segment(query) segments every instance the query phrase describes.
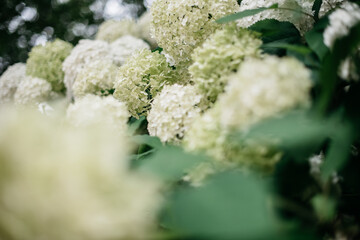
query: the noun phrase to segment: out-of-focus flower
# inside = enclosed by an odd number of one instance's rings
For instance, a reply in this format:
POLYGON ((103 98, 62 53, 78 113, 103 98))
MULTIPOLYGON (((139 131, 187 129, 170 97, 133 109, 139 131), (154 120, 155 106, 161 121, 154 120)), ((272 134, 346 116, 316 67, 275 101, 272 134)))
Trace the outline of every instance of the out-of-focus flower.
POLYGON ((123 136, 113 135, 106 131, 99 131, 95 128, 76 129, 49 118, 24 110, 16 113, 7 111, 1 113, 0 126, 0 213, 0 239, 51 239, 55 240, 76 239, 82 240, 143 239, 149 238, 155 228, 156 212, 160 203, 160 198, 158 192, 158 183, 153 180, 129 171, 126 156, 128 152, 129 145, 123 136))
POLYGON ((193 81, 201 93, 208 98, 211 102, 215 102, 219 94, 223 92, 228 79, 228 75, 236 71, 245 58, 250 57, 259 57, 261 53, 260 47, 263 42, 257 38, 257 34, 245 29, 239 28, 234 24, 231 24, 216 32, 205 41, 203 45, 195 49, 192 57, 193 63, 189 69, 193 81))
POLYGON ((323 2, 320 9, 319 14, 320 17, 323 17, 325 14, 334 9, 346 0, 325 0, 327 1, 323 1, 323 2))
POLYGON ((26 74, 26 65, 22 63, 17 63, 7 68, 8 69, 1 75, 0 80, 0 104, 3 103, 7 103, 12 101, 17 88, 21 81, 25 78, 26 74))
POLYGON ((125 65, 121 66, 116 78, 114 97, 127 104, 128 109, 132 116, 137 117, 144 115, 147 115, 147 111, 149 110, 151 101, 162 89, 166 85, 170 85, 177 82, 180 78, 176 76, 176 71, 170 68, 165 57, 157 52, 152 52, 147 49, 142 49, 132 55, 132 57, 128 59, 125 65))
POLYGON ((116 40, 110 44, 111 52, 113 56, 113 62, 119 66, 123 65, 130 56, 137 51, 141 49, 150 49, 149 45, 141 39, 128 35, 121 37, 116 40))
POLYGON ((113 98, 112 96, 102 97, 94 95, 87 95, 84 97, 75 101, 75 103, 70 105, 67 110, 67 120, 73 125, 77 127, 102 127, 111 128, 118 131, 122 134, 126 133, 127 127, 127 123, 130 116, 125 104, 113 98))
POLYGON ((150 11, 147 11, 138 19, 137 24, 141 38, 147 41, 152 47, 153 48, 157 46, 157 43, 155 39, 151 36, 150 31, 150 26, 152 18, 151 15, 150 11))
POLYGON ((75 98, 83 97, 87 94, 108 95, 110 90, 114 89, 114 84, 115 78, 117 71, 117 66, 113 64, 110 60, 98 60, 100 61, 95 61, 87 65, 78 73, 72 88, 73 92, 75 98))
POLYGON ((231 76, 225 92, 219 99, 221 108, 221 123, 228 127, 235 127, 239 129, 245 129, 261 120, 291 109, 309 105, 310 99, 310 89, 312 85, 310 77, 310 73, 301 62, 293 58, 280 58, 273 56, 266 56, 262 59, 250 59, 242 63, 237 73, 231 76))
POLYGON ((325 45, 332 48, 336 40, 345 36, 349 34, 350 29, 360 22, 360 8, 357 4, 349 2, 344 2, 340 7, 330 14, 329 19, 329 24, 325 30, 323 34, 324 40, 325 45))
POLYGON ((157 0, 152 4, 151 9, 152 18, 151 31, 152 34, 158 43, 165 51, 165 52, 173 57, 177 65, 185 64, 190 62, 190 56, 193 50, 194 49, 202 44, 205 39, 217 29, 221 28, 221 25, 216 23, 215 20, 226 15, 236 12, 239 7, 236 0, 157 0))
POLYGON ((45 80, 43 79, 27 76, 22 80, 18 86, 14 96, 14 100, 16 104, 21 105, 30 105, 38 103, 45 101, 50 97, 51 91, 51 84, 45 80))
POLYGON ((194 86, 184 86, 175 84, 173 85, 164 87, 160 94, 157 95, 151 105, 151 110, 147 118, 148 122, 148 130, 150 135, 159 137, 162 142, 180 143, 182 139, 193 122, 195 118, 199 115, 202 109, 200 105, 202 97, 197 91, 194 86))
POLYGON ((313 14, 312 9, 313 1, 305 0, 266 0, 268 1, 260 0, 241 0, 240 11, 241 11, 263 7, 269 7, 274 4, 278 4, 279 8, 284 8, 282 9, 276 9, 266 10, 255 15, 249 16, 238 20, 238 25, 245 28, 248 27, 261 20, 268 19, 275 19, 279 21, 288 21, 294 24, 301 34, 306 33, 313 25, 314 21, 312 17, 313 14))
POLYGON ((80 71, 92 62, 100 60, 112 60, 112 57, 110 49, 109 44, 103 41, 97 40, 81 40, 74 48, 71 52, 71 54, 67 57, 63 63, 62 68, 65 74, 64 82, 67 89, 68 98, 73 98, 72 87, 76 78, 80 71))
POLYGON ((133 20, 125 19, 123 20, 109 20, 102 23, 99 27, 96 37, 97 40, 101 40, 106 41, 110 43, 123 36, 127 35, 131 35, 137 37, 139 36, 139 32, 138 28, 136 24, 133 20))
POLYGON ((65 59, 70 53, 73 47, 70 43, 57 39, 52 42, 47 42, 44 46, 40 45, 33 47, 29 55, 26 65, 26 74, 33 77, 41 78, 47 81, 51 84, 53 91, 60 92, 65 89, 64 82, 64 73, 62 69, 62 64, 65 59))

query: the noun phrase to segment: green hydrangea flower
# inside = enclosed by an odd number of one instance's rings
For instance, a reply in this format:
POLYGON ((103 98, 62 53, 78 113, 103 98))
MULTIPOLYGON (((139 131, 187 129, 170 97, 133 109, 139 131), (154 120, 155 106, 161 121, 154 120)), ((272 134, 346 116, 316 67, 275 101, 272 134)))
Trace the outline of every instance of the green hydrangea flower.
POLYGON ((219 94, 223 92, 228 79, 228 75, 236 71, 245 58, 250 57, 259 57, 261 53, 260 47, 262 43, 257 34, 246 29, 239 28, 234 24, 225 26, 224 29, 218 30, 205 41, 203 45, 195 49, 192 55, 193 64, 190 66, 189 71, 195 84, 201 93, 205 95, 211 102, 215 102, 219 94))
POLYGON ((144 115, 147 115, 147 111, 149 110, 152 99, 162 90, 163 86, 173 84, 181 81, 181 79, 177 72, 170 67, 165 57, 157 52, 152 52, 147 49, 142 49, 131 56, 127 61, 125 65, 121 66, 116 77, 114 97, 127 104, 128 109, 132 116, 137 117, 144 115))
POLYGON ((202 44, 204 40, 216 30, 222 27, 222 25, 216 23, 215 20, 226 15, 236 12, 239 7, 236 0, 157 0, 152 4, 151 11, 152 17, 151 28, 151 32, 160 46, 164 49, 165 52, 173 57, 177 66, 181 63, 189 63, 191 54, 194 49, 202 44))
POLYGON ((60 92, 64 90, 64 73, 62 69, 62 64, 65 59, 70 53, 73 47, 70 43, 58 39, 54 41, 46 43, 46 45, 42 46, 37 46, 33 48, 29 54, 29 57, 26 64, 26 74, 30 76, 44 79, 50 83, 53 91, 60 92))

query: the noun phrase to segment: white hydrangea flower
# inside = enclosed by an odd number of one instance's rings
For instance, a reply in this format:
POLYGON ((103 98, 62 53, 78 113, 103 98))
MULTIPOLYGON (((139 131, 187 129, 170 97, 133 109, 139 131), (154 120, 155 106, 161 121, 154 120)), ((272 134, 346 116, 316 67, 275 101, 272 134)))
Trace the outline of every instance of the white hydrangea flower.
POLYGON ((257 38, 258 35, 246 29, 238 28, 234 23, 226 26, 222 29, 218 30, 205 41, 203 45, 195 49, 192 55, 193 64, 189 67, 189 71, 192 77, 192 80, 203 95, 212 102, 216 101, 218 95, 223 92, 228 79, 228 75, 236 71, 241 63, 248 57, 260 57, 261 53, 260 47, 263 42, 257 38))
POLYGON ((125 104, 113 98, 112 96, 102 97, 94 95, 87 95, 82 98, 77 100, 72 104, 68 107, 66 116, 68 121, 73 125, 77 127, 110 127, 116 130, 121 133, 125 133, 127 129, 127 123, 130 116, 125 104))
POLYGON ((102 23, 99 27, 99 29, 96 35, 96 39, 106 41, 110 43, 123 36, 127 35, 131 35, 137 37, 140 35, 139 30, 136 24, 133 20, 127 19, 123 19, 125 20, 109 20, 102 23))
POLYGON ((226 15, 237 12, 239 6, 236 0, 156 0, 151 7, 152 20, 151 27, 151 33, 165 52, 173 57, 177 65, 190 62, 190 55, 194 49, 202 44, 205 39, 217 29, 221 28, 223 26, 216 23, 215 20, 226 15))
POLYGON ((141 49, 150 49, 150 46, 145 42, 141 39, 128 35, 121 37, 116 40, 110 44, 110 47, 113 58, 114 63, 118 65, 119 66, 123 65, 129 57, 137 51, 141 49))
POLYGON ((322 3, 319 13, 319 17, 323 17, 325 14, 334 9, 346 0, 326 0, 322 3))
POLYGON ((360 22, 360 8, 357 4, 349 2, 344 2, 340 7, 330 14, 329 19, 329 24, 325 30, 323 34, 324 40, 325 45, 332 48, 336 40, 345 36, 349 34, 350 29, 360 22))
POLYGON ((162 90, 163 86, 172 84, 182 80, 177 74, 177 72, 172 69, 167 62, 165 57, 157 52, 152 52, 147 49, 142 49, 133 54, 127 61, 125 65, 121 66, 116 78, 114 97, 127 104, 128 109, 132 116, 137 117, 144 115, 146 115, 150 107, 151 100, 162 90))
POLYGON ((151 36, 150 31, 150 26, 152 19, 150 11, 146 11, 148 12, 143 13, 139 19, 138 18, 137 25, 140 33, 140 37, 148 42, 153 48, 157 46, 157 43, 155 39, 151 36))
POLYGON ((20 82, 16 91, 14 97, 15 104, 22 105, 34 104, 39 103, 45 101, 50 97, 52 88, 50 83, 43 79, 27 76, 24 80, 20 82))
POLYGON ((311 16, 313 15, 312 8, 312 1, 306 0, 246 0, 242 0, 240 7, 240 11, 241 11, 263 7, 269 7, 274 4, 278 4, 279 8, 285 8, 291 10, 279 9, 266 10, 258 14, 242 18, 237 21, 239 26, 246 28, 261 20, 268 19, 275 19, 279 21, 288 21, 294 24, 301 34, 303 34, 310 30, 313 25, 314 21, 311 16))
POLYGON ((194 86, 184 86, 176 84, 164 87, 160 94, 156 96, 151 106, 151 109, 147 118, 148 122, 148 130, 151 136, 158 136, 162 142, 180 143, 182 139, 197 116, 200 115, 201 109, 200 103, 202 98, 201 94, 198 94, 194 86))
POLYGON ((22 63, 17 63, 7 68, 8 69, 1 75, 0 80, 0 104, 3 103, 7 103, 12 101, 17 88, 21 81, 25 78, 26 74, 26 65, 22 63))
POLYGON ((312 85, 310 77, 310 71, 300 62, 293 58, 280 58, 273 56, 265 56, 264 59, 250 59, 245 61, 240 67, 237 73, 231 76, 225 92, 219 99, 221 108, 221 123, 228 127, 235 127, 239 129, 245 129, 249 126, 259 121, 290 109, 301 106, 307 106, 310 101, 310 90, 312 85))
POLYGON ((112 60, 111 50, 109 44, 103 41, 97 40, 80 40, 80 42, 75 46, 71 52, 71 54, 67 57, 63 63, 62 68, 65 74, 64 81, 67 91, 68 98, 73 98, 72 87, 74 82, 79 72, 93 61, 104 60, 112 60))
POLYGON ((113 89, 116 75, 117 71, 117 66, 112 63, 111 61, 107 60, 98 60, 100 61, 95 61, 87 65, 78 73, 72 88, 75 99, 76 98, 82 97, 88 94, 105 95, 109 94, 109 91, 113 89))
POLYGON ((10 112, 1 112, 0 127, 0 150, 1 154, 0 163, 0 239, 50 239, 54 240, 75 239, 81 240, 144 239, 151 238, 156 226, 156 213, 161 202, 159 194, 159 184, 152 179, 130 172, 128 168, 127 156, 129 145, 124 137, 115 136, 106 131, 99 131, 93 128, 83 129, 76 129, 40 115, 23 110, 16 113, 10 112))
POLYGON ((321 154, 311 156, 309 159, 310 169, 310 174, 315 175, 320 174, 320 168, 322 165, 324 161, 324 155, 323 153, 319 153, 321 154))

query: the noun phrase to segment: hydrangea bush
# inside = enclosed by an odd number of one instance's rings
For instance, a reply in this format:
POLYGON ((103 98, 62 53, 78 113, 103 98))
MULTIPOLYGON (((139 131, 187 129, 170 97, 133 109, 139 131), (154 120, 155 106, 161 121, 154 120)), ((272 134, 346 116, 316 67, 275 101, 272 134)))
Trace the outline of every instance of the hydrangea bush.
POLYGON ((0 239, 53 239, 57 240, 80 239, 290 239, 360 239, 360 153, 359 115, 360 89, 360 6, 357 1, 337 0, 254 0, 155 0, 149 11, 137 20, 109 20, 100 26, 95 40, 83 39, 71 50, 71 46, 59 39, 31 49, 27 64, 19 63, 10 67, 0 78, 0 239), (67 97, 61 93, 66 90, 67 97))

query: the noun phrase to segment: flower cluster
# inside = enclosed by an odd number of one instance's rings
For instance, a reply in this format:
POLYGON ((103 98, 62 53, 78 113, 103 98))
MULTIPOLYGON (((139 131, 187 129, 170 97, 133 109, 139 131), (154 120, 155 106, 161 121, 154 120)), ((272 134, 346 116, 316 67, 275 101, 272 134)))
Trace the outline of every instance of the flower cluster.
POLYGON ((71 52, 71 54, 67 57, 63 63, 62 68, 65 74, 64 82, 67 89, 67 93, 69 98, 73 96, 72 87, 78 74, 84 67, 88 65, 92 62, 102 59, 103 60, 111 60, 111 57, 109 45, 106 42, 98 40, 81 40, 74 48, 71 52))
POLYGON ((312 2, 305 0, 274 0, 262 1, 246 0, 242 0, 240 7, 240 11, 259 8, 264 7, 269 7, 274 4, 278 4, 279 9, 267 10, 252 16, 249 16, 238 20, 238 25, 242 27, 248 27, 257 22, 261 20, 268 19, 275 19, 279 21, 288 21, 294 24, 302 35, 305 33, 313 26, 314 21, 312 17, 312 2))
POLYGON ((110 44, 111 52, 113 56, 113 60, 115 64, 119 66, 123 65, 130 56, 137 51, 141 49, 150 49, 150 46, 145 42, 141 39, 128 35, 121 37, 116 40, 110 44))
POLYGON ((309 91, 312 85, 310 78, 310 73, 301 62, 292 58, 280 58, 273 56, 267 56, 262 59, 250 59, 242 64, 237 73, 231 76, 225 94, 219 98, 219 103, 222 109, 221 116, 221 123, 229 127, 234 127, 244 129, 260 120, 270 117, 287 110, 300 106, 308 106, 310 99, 309 91))
POLYGON ((67 110, 67 118, 68 122, 77 127, 99 127, 101 128, 105 126, 107 128, 109 127, 116 130, 120 133, 124 134, 126 131, 127 125, 126 125, 130 115, 124 103, 118 101, 111 96, 108 96, 103 98, 98 96, 92 95, 86 95, 86 96, 78 100, 73 104, 70 105, 67 110))
POLYGON ((182 139, 196 117, 200 115, 201 109, 200 105, 202 97, 199 93, 198 95, 195 86, 184 86, 175 84, 173 85, 164 87, 160 94, 157 95, 151 105, 151 110, 147 118, 148 122, 148 130, 150 135, 159 137, 162 142, 179 143, 182 139))
POLYGON ((336 40, 349 34, 350 29, 358 23, 360 22, 360 8, 357 4, 348 2, 344 2, 337 10, 330 14, 329 19, 330 23, 325 30, 323 34, 324 38, 324 42, 327 47, 332 48, 336 40))
POLYGON ((94 61, 87 65, 78 73, 73 85, 72 90, 75 98, 83 97, 87 94, 106 95, 110 93, 108 92, 114 88, 114 84, 115 78, 117 71, 117 67, 111 61, 107 60, 100 60, 98 61, 94 61))
POLYGON ((174 58, 176 65, 189 62, 192 51, 203 43, 206 38, 222 25, 215 23, 215 20, 228 14, 235 13, 238 9, 238 5, 236 0, 158 0, 153 3, 151 9, 152 19, 151 32, 157 42, 164 50, 168 54, 174 58))
POLYGON ((0 104, 3 103, 7 103, 12 101, 17 88, 21 81, 25 78, 26 70, 26 65, 22 63, 18 63, 11 66, 1 75, 0 80, 0 104))
POLYGON ((64 60, 70 53, 73 47, 70 43, 58 39, 52 42, 47 42, 44 46, 40 45, 34 47, 29 54, 29 57, 26 64, 26 74, 33 77, 41 78, 47 81, 51 84, 53 91, 60 92, 64 90, 64 73, 62 69, 62 65, 64 60))
POLYGON ((20 82, 15 93, 14 98, 15 103, 21 105, 35 104, 38 103, 48 100, 50 96, 52 88, 50 83, 43 79, 27 76, 20 82))
POLYGON ((260 48, 262 41, 258 39, 256 34, 246 29, 239 28, 235 25, 231 24, 218 31, 209 37, 202 46, 195 49, 192 56, 193 64, 189 67, 189 71, 192 77, 192 80, 202 94, 206 96, 210 101, 215 102, 218 95, 224 91, 224 88, 227 83, 228 75, 236 71, 245 58, 252 57, 259 57, 261 53, 260 48))
POLYGON ((334 9, 346 0, 325 0, 327 1, 323 1, 323 2, 320 9, 319 14, 320 17, 323 17, 325 14, 334 9))
POLYGON ((146 115, 150 107, 151 100, 160 92, 164 85, 176 83, 175 82, 180 79, 176 77, 176 72, 172 69, 170 67, 165 57, 157 52, 152 52, 146 48, 133 54, 131 58, 129 58, 125 65, 121 66, 116 77, 114 97, 127 104, 128 109, 132 116, 137 117, 144 115, 146 115))
POLYGON ((113 20, 109 20, 102 23, 99 27, 96 37, 97 40, 101 40, 106 41, 110 43, 121 37, 126 35, 139 36, 139 31, 137 26, 135 22, 131 20, 126 19, 121 21, 113 20))
POLYGON ((137 24, 139 29, 140 35, 140 37, 148 42, 153 48, 157 46, 157 43, 155 39, 151 36, 150 27, 152 19, 151 13, 150 12, 146 12, 138 19, 137 24))
POLYGON ((158 184, 153 179, 129 172, 126 157, 129 145, 123 137, 113 136, 106 131, 98 131, 92 128, 82 130, 73 128, 26 110, 21 112, 1 111, 0 128, 0 174, 0 218, 1 238, 14 239, 52 239, 56 240, 71 239, 92 239, 97 240, 124 239, 147 239, 155 228, 156 212, 161 201, 158 191, 158 184))

